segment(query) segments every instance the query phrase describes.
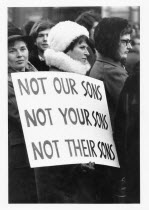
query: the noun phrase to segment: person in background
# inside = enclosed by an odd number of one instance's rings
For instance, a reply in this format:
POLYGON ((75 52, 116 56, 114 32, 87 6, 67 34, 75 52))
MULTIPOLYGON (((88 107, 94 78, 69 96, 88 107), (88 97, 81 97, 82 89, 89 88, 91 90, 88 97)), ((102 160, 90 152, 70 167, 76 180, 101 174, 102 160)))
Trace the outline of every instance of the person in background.
POLYGON ((25 35, 28 36, 29 36, 31 29, 35 22, 36 21, 31 20, 27 20, 29 21, 25 22, 22 29, 25 35))
POLYGON ((28 46, 30 43, 30 37, 24 36, 22 31, 18 28, 11 24, 9 24, 8 27, 8 151, 9 169, 8 175, 9 181, 8 179, 9 193, 9 203, 38 203, 37 195, 35 178, 34 169, 30 168, 24 137, 23 133, 17 104, 13 86, 11 75, 13 73, 20 72, 24 72, 37 71, 29 61, 28 63, 28 54, 29 56, 28 46))
MULTIPOLYGON (((98 24, 98 23, 101 19, 100 15, 96 13, 93 11, 86 11, 82 13, 76 18, 75 22, 76 22, 81 25, 85 27, 88 30, 90 39, 91 39, 90 43, 91 43, 89 47, 88 48, 90 55, 88 56, 88 60, 91 66, 92 67, 96 59, 96 53, 94 41, 94 33, 95 29, 98 24)), ((87 76, 89 74, 88 72, 87 76)))
POLYGON ((121 176, 125 177, 127 185, 127 192, 126 203, 140 203, 140 62, 138 61, 134 67, 131 75, 127 79, 121 92, 115 119, 115 126, 114 137, 117 150, 121 167, 121 176))
POLYGON ((32 51, 31 52, 29 57, 29 61, 39 70, 37 71, 49 71, 49 66, 46 65, 43 54, 44 54, 44 51, 49 47, 47 42, 48 34, 51 29, 54 25, 53 23, 52 23, 48 20, 42 20, 35 22, 35 23, 32 28, 30 32, 30 36, 33 38, 34 46, 32 51))
MULTIPOLYGON (((25 22, 22 28, 22 30, 24 34, 24 35, 29 36, 31 29, 35 22, 36 21, 28 20, 29 21, 25 22)), ((34 49, 34 42, 32 41, 28 47, 29 53, 30 56, 30 52, 34 49)))
POLYGON ((136 64, 137 63, 140 61, 140 38, 137 34, 137 36, 132 37, 132 48, 128 54, 127 60, 126 63, 126 70, 127 70, 129 75, 132 74, 133 71, 136 64))
MULTIPOLYGON (((39 168, 35 168, 35 171, 37 183, 37 187, 39 199, 39 202, 44 203, 93 203, 95 200, 93 181, 92 172, 94 168, 93 162, 88 164, 81 164, 65 165, 45 167, 39 168)), ((86 75, 90 68, 87 58, 89 54, 87 49, 89 40, 89 34, 86 28, 74 22, 70 21, 64 21, 57 24, 50 30, 47 41, 49 47, 44 53, 46 64, 50 66, 50 71, 55 71, 68 72, 86 75)))
POLYGON ((131 26, 126 19, 121 18, 117 17, 111 17, 109 18, 103 18, 96 27, 94 36, 95 44, 98 53, 96 61, 94 65, 91 70, 90 75, 92 77, 103 81, 105 86, 106 93, 109 110, 111 120, 112 128, 114 125, 114 119, 116 111, 118 99, 121 91, 123 87, 125 81, 128 76, 127 72, 124 65, 126 61, 129 50, 132 48, 131 43, 131 34, 132 30, 131 26))
POLYGON ((79 24, 84 26, 89 32, 89 36, 93 41, 94 39, 94 33, 95 29, 98 24, 98 23, 101 19, 101 16, 93 11, 92 10, 90 11, 86 11, 82 13, 76 18, 75 22, 77 22, 79 24))

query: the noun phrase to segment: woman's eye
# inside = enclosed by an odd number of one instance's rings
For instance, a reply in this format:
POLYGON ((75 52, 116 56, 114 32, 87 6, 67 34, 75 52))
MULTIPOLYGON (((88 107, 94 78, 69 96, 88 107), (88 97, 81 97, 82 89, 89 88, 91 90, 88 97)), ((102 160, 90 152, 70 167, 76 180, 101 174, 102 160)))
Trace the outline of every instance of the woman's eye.
POLYGON ((44 36, 43 34, 39 34, 38 37, 40 38, 44 36))
POLYGON ((25 51, 27 49, 25 48, 21 48, 21 51, 25 51))
POLYGON ((85 46, 82 46, 79 48, 84 49, 85 49, 85 46))
POLYGON ((7 52, 12 53, 16 52, 14 51, 16 50, 10 50, 7 52))

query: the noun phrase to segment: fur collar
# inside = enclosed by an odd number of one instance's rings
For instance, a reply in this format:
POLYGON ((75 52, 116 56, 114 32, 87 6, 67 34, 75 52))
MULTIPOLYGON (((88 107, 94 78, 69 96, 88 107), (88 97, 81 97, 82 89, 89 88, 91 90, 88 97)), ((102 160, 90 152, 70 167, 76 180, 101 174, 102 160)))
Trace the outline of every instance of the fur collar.
POLYGON ((73 59, 69 56, 66 54, 62 52, 57 52, 51 49, 47 49, 44 54, 45 60, 47 65, 49 66, 53 66, 61 70, 68 72, 72 72, 85 75, 90 69, 90 65, 89 63, 84 65, 80 62, 73 59))

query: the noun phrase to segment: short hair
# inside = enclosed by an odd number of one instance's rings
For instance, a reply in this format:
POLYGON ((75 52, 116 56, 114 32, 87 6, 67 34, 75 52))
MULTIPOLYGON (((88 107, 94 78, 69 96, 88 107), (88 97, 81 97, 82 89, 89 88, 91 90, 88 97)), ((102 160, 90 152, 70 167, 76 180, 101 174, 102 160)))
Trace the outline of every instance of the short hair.
POLYGON ((90 33, 91 28, 92 29, 94 22, 95 22, 97 21, 98 23, 101 18, 101 16, 93 11, 91 9, 90 11, 86 11, 82 13, 76 18, 75 22, 76 22, 81 25, 83 25, 90 33))
POLYGON ((69 50, 73 50, 77 43, 81 44, 84 40, 90 47, 90 42, 87 36, 83 35, 76 38, 76 39, 72 41, 68 47, 64 50, 64 53, 67 53, 69 50))
POLYGON ((34 40, 35 41, 37 37, 39 32, 44 31, 44 30, 52 28, 54 25, 54 23, 53 23, 48 20, 40 20, 36 22, 35 22, 31 29, 30 34, 30 36, 32 36, 34 40))
POLYGON ((103 56, 108 57, 116 61, 120 60, 119 54, 118 53, 120 38, 120 36, 127 34, 131 34, 132 32, 132 28, 128 21, 128 20, 118 17, 112 17, 108 18, 104 18, 100 21, 95 29, 94 38, 95 42, 95 46, 98 52, 102 54, 103 56))

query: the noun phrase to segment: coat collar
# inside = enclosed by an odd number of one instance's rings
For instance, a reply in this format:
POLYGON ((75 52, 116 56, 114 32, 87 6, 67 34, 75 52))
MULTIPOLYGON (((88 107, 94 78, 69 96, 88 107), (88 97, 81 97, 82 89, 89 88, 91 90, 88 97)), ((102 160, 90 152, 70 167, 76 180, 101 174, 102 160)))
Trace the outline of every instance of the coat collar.
POLYGON ((89 63, 84 65, 80 62, 73 59, 69 56, 66 54, 62 52, 57 52, 51 49, 47 49, 44 54, 45 58, 46 64, 50 66, 53 66, 63 71, 76 73, 85 75, 90 69, 90 65, 89 63))
MULTIPOLYGON (((37 71, 37 69, 28 61, 27 65, 25 69, 25 72, 32 71, 37 71)), ((10 67, 8 67, 8 73, 21 72, 17 70, 10 67)))
MULTIPOLYGON (((32 72, 33 71, 34 72, 38 70, 28 61, 26 68, 25 67, 25 72, 32 72)), ((20 72, 10 67, 8 67, 8 81, 11 81, 11 73, 15 73, 20 72)))

